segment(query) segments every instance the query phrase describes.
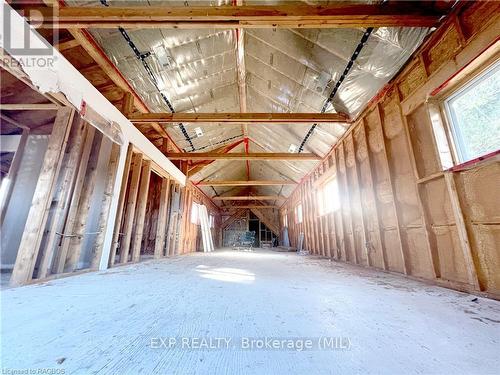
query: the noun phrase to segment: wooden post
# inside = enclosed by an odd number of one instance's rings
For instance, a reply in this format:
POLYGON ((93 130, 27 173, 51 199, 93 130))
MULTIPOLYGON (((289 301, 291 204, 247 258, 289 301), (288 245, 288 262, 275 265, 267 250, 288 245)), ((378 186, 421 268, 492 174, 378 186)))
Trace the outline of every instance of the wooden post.
POLYGON ((74 115, 74 109, 67 107, 58 110, 43 161, 39 177, 32 200, 32 204, 27 217, 26 224, 19 248, 13 272, 10 281, 11 285, 20 285, 29 281, 32 277, 48 215, 57 179, 62 162, 64 151, 69 134, 74 115))
POLYGON ((168 210, 169 200, 170 178, 163 178, 162 181, 160 197, 160 203, 158 215, 157 230, 155 244, 154 257, 159 258, 164 255, 165 241, 167 226, 166 228, 168 210))
MULTIPOLYGON (((92 148, 95 132, 95 128, 87 124, 85 139, 79 163, 77 176, 73 190, 65 225, 64 228, 63 234, 67 235, 71 234, 75 224, 81 192, 86 176, 86 171, 92 148)), ((69 249, 71 237, 63 236, 59 250, 53 268, 53 273, 60 273, 64 271, 67 255, 69 249)))
POLYGON ((382 134, 383 158, 385 166, 387 170, 388 177, 390 185, 390 191, 392 198, 392 205, 394 213, 396 220, 397 233, 398 239, 400 246, 400 252, 403 265, 403 270, 405 274, 409 274, 409 268, 408 261, 406 255, 408 251, 406 244, 403 241, 403 236, 401 225, 401 219, 400 214, 397 208, 395 191, 395 187, 389 162, 388 155, 386 147, 386 139, 384 127, 384 122, 383 117, 381 112, 381 108, 380 104, 376 104, 376 110, 382 134))
POLYGON ((381 210, 378 204, 378 200, 376 196, 375 184, 372 173, 372 168, 373 168, 370 155, 370 151, 367 138, 366 131, 366 126, 365 121, 363 118, 360 125, 362 132, 362 139, 363 145, 366 149, 366 158, 368 165, 367 171, 368 175, 367 178, 370 185, 369 189, 369 194, 371 197, 373 204, 375 220, 374 227, 375 225, 374 235, 380 245, 381 249, 382 257, 382 265, 384 270, 388 270, 388 264, 384 237, 382 231, 381 219, 380 214, 381 210))
POLYGON ((470 284, 473 285, 476 290, 481 290, 473 258, 472 251, 462 209, 457 191, 456 184, 454 179, 453 172, 445 172, 444 177, 449 195, 455 221, 459 238, 460 238, 460 245, 464 259, 470 284))
POLYGON ((71 199, 70 199, 75 183, 78 170, 78 161, 81 155, 86 127, 85 123, 82 119, 78 119, 74 125, 69 137, 68 144, 68 156, 65 161, 64 174, 59 187, 58 199, 58 203, 52 218, 45 243, 45 249, 42 256, 38 273, 38 278, 45 278, 49 273, 56 245, 57 233, 60 227, 64 225, 64 220, 68 211, 71 199))
POLYGON ((167 234, 167 244, 165 252, 167 256, 175 255, 175 242, 177 234, 178 223, 179 199, 180 185, 174 182, 173 182, 170 215, 167 234))
POLYGON ((99 266, 103 249, 104 241, 106 230, 109 220, 110 207, 112 198, 120 154, 120 147, 114 143, 112 146, 111 153, 108 164, 108 178, 102 199, 101 212, 99 221, 98 232, 92 250, 91 263, 90 267, 96 270, 99 266))
POLYGON ((132 162, 132 172, 128 197, 126 207, 125 221, 123 227, 123 236, 120 245, 120 263, 126 263, 128 262, 130 246, 135 215, 137 196, 139 188, 139 181, 141 173, 142 161, 143 156, 140 152, 133 155, 132 162))
POLYGON ((85 175, 85 181, 82 187, 80 197, 73 227, 67 227, 65 234, 69 241, 69 245, 66 257, 66 263, 64 266, 64 272, 72 272, 77 269, 86 233, 87 221, 91 205, 92 198, 96 182, 96 178, 99 162, 103 150, 102 143, 102 137, 99 133, 99 137, 94 137, 92 148, 85 175))
MULTIPOLYGON (((341 142, 338 147, 339 152, 337 162, 338 170, 340 170, 342 176, 341 180, 341 184, 342 198, 346 203, 345 205, 342 205, 343 218, 344 222, 344 233, 348 235, 348 239, 344 237, 344 246, 349 249, 349 254, 348 261, 353 261, 357 264, 359 263, 355 246, 352 219, 352 211, 350 193, 347 180, 347 172, 345 160, 344 147, 341 142), (349 241, 347 246, 347 240, 349 241)), ((346 256, 348 253, 346 250, 346 256)))
POLYGON ((132 262, 138 262, 140 259, 141 248, 144 230, 145 217, 151 172, 151 160, 143 160, 143 163, 140 181, 140 186, 138 194, 136 212, 135 225, 134 238, 132 246, 132 262))
POLYGON ((128 117, 133 114, 134 108, 134 97, 131 92, 127 91, 124 94, 122 101, 122 108, 121 110, 124 115, 124 116, 128 117))
POLYGON ((114 226, 113 238, 110 253, 109 262, 109 266, 113 266, 115 262, 116 255, 116 251, 118 246, 120 235, 120 230, 122 226, 122 220, 124 211, 124 207, 127 190, 128 183, 132 157, 133 152, 133 148, 130 143, 127 149, 127 154, 125 162, 125 165, 121 181, 120 195, 117 210, 114 226))

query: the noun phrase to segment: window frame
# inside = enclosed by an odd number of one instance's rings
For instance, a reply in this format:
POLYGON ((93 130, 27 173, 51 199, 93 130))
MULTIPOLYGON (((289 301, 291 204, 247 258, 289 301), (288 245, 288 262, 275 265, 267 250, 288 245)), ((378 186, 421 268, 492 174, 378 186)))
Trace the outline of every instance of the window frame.
POLYGON ((463 90, 472 85, 479 79, 489 71, 495 69, 496 64, 500 64, 500 60, 497 55, 494 49, 490 47, 468 63, 458 72, 444 80, 436 84, 426 100, 426 104, 432 129, 434 145, 438 155, 438 159, 441 165, 441 171, 454 170, 459 170, 471 164, 473 164, 489 162, 499 152, 488 153, 466 161, 460 154, 454 133, 452 122, 446 108, 445 102, 457 95, 463 90))
POLYGON ((458 165, 466 163, 476 159, 481 158, 489 154, 489 152, 471 157, 466 154, 467 151, 460 126, 455 113, 450 107, 450 102, 454 99, 458 97, 466 91, 476 86, 496 73, 500 72, 500 59, 486 64, 472 72, 469 77, 458 82, 447 92, 440 98, 441 115, 444 123, 449 145, 452 152, 454 164, 458 165))

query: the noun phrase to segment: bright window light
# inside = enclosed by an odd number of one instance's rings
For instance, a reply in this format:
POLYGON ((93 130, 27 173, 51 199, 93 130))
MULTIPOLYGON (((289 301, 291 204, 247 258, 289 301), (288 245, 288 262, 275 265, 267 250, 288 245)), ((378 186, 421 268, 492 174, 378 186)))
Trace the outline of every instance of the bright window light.
POLYGON ((283 220, 283 226, 287 228, 288 227, 288 223, 287 210, 284 211, 283 220))
POLYGON ((327 182, 319 192, 318 195, 320 211, 320 215, 327 214, 336 211, 340 208, 340 199, 338 185, 336 178, 333 178, 327 182))
POLYGON ((295 219, 297 224, 302 223, 303 219, 303 217, 302 204, 298 204, 295 208, 295 219))
POLYGON ((297 149, 297 145, 293 144, 290 144, 288 151, 290 153, 295 153, 297 149))
POLYGON ((500 149, 500 62, 498 62, 455 93, 445 101, 445 107, 449 120, 452 134, 460 162, 465 162, 500 149))
POLYGON ((197 203, 193 203, 191 210, 191 223, 194 224, 198 224, 199 216, 199 206, 197 203))

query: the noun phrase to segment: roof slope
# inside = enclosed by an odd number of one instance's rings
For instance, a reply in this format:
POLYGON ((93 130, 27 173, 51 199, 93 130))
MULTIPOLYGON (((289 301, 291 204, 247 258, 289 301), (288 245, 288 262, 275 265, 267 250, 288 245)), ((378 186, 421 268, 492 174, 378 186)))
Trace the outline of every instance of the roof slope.
MULTIPOLYGON (((187 30, 174 29, 92 30, 93 35, 114 63, 148 105, 153 112, 168 112, 172 108, 177 112, 241 112, 238 83, 237 39, 242 37, 246 107, 249 112, 343 112, 355 117, 373 97, 400 69, 429 32, 428 28, 383 28, 372 31, 330 104, 327 99, 344 72, 366 29, 248 29, 244 31, 213 29, 187 30)), ((309 138, 304 141, 312 125, 304 124, 264 125, 258 124, 248 125, 246 134, 244 127, 234 124, 197 124, 165 124, 168 133, 181 149, 190 152, 209 151, 249 136, 249 152, 288 152, 291 148, 297 150, 302 143, 304 151, 324 156, 347 129, 347 124, 321 124, 315 127, 309 138)), ((247 170, 246 162, 217 160, 190 177, 195 181, 207 179, 290 179, 298 181, 313 168, 316 162, 251 161, 247 170)), ((294 187, 258 187, 258 192, 264 194, 289 194, 294 187)), ((153 5, 212 5, 211 1, 160 1, 153 5)), ((148 2, 109 1, 109 5, 147 5, 148 2)), ((245 1, 246 6, 253 3, 271 5, 285 3, 278 1, 245 1)), ((99 5, 101 2, 71 1, 71 5, 99 5)), ((218 188, 216 194, 234 194, 238 189, 228 191, 218 188)), ((232 152, 245 152, 244 144, 240 144, 232 152)), ((207 194, 214 195, 212 187, 202 187, 207 194)), ((230 1, 219 1, 216 5, 224 5, 230 1)), ((329 2, 313 1, 317 4, 329 2)))

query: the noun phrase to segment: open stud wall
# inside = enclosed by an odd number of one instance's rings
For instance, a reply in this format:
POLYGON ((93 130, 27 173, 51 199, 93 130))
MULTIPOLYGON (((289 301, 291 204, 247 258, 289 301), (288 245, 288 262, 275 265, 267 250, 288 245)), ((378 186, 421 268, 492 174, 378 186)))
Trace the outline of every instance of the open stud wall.
POLYGON ((439 95, 432 95, 453 76, 484 52, 498 57, 498 3, 482 2, 459 8, 423 45, 404 69, 365 110, 341 140, 324 159, 317 168, 304 179, 281 209, 280 214, 281 227, 286 213, 291 244, 297 246, 300 233, 304 233, 306 249, 315 254, 362 265, 405 274, 462 290, 484 291, 498 298, 500 294, 500 251, 500 227, 498 191, 500 168, 497 156, 463 168, 459 166, 451 169, 440 160, 441 146, 435 139, 436 128, 431 120, 436 116, 444 116, 435 109, 435 101, 439 101, 439 95), (326 215, 319 215, 317 194, 324 182, 331 178, 337 179, 340 208, 326 215), (302 204, 304 218, 301 224, 296 222, 295 208, 302 204))

